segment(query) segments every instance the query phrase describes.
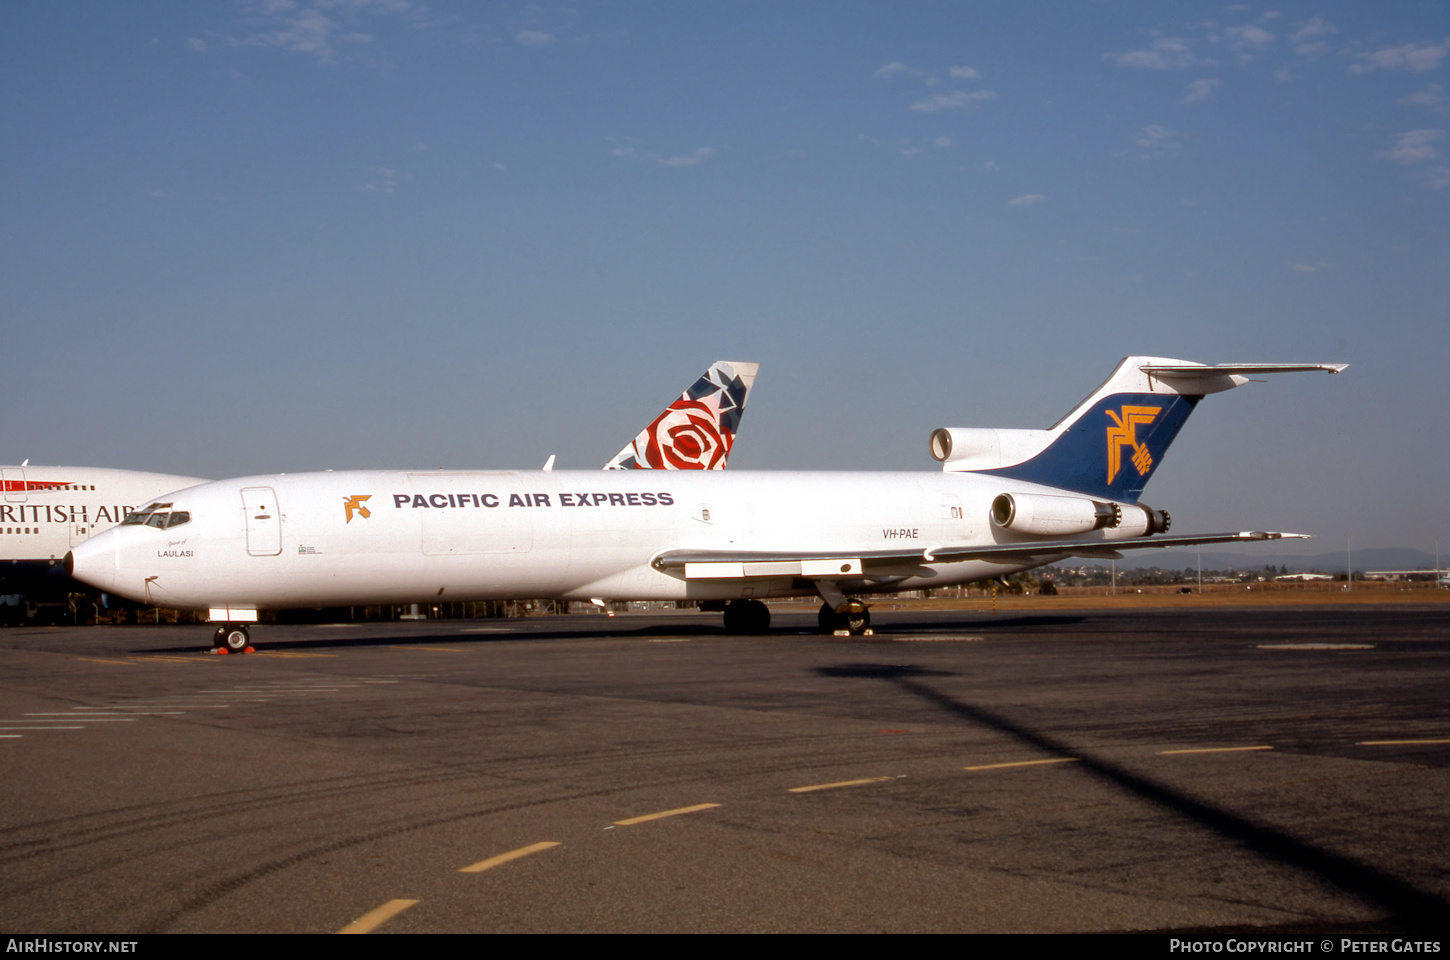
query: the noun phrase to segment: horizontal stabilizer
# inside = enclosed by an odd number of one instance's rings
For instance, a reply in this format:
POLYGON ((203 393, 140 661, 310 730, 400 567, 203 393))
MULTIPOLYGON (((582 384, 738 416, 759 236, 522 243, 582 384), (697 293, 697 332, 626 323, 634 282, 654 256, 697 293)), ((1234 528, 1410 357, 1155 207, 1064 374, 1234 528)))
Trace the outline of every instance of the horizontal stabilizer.
POLYGON ((1348 364, 1292 364, 1251 363, 1247 364, 1225 364, 1209 365, 1187 364, 1144 364, 1139 369, 1150 375, 1171 376, 1175 378, 1206 378, 1223 375, 1236 375, 1249 376, 1275 373, 1308 372, 1324 371, 1334 375, 1348 368, 1348 364))

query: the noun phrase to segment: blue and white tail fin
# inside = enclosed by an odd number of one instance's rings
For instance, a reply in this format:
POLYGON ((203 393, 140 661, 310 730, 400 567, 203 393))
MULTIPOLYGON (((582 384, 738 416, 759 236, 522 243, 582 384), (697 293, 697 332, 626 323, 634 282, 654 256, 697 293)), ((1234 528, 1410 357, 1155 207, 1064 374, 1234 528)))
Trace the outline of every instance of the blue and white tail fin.
POLYGON ((932 433, 931 450, 947 472, 971 471, 1080 492, 1087 495, 1135 503, 1182 426, 1203 396, 1243 385, 1255 374, 1310 371, 1341 372, 1347 365, 1317 364, 1239 364, 1207 365, 1163 358, 1129 357, 1122 360, 1107 381, 1053 427, 1046 430, 1010 430, 943 428, 932 433))
POLYGON ((700 378, 605 465, 603 469, 660 469, 664 470, 725 469, 748 395, 759 365, 752 363, 719 361, 711 365, 700 378))

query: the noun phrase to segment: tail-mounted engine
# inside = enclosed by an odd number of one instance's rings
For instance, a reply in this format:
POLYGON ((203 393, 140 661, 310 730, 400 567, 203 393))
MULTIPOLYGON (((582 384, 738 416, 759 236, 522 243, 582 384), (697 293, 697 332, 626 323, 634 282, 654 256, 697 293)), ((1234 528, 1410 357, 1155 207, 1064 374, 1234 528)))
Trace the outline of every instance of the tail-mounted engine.
POLYGON ((1111 529, 1121 537, 1143 536, 1166 532, 1172 522, 1167 512, 1153 509, 1140 504, 1127 504, 1076 497, 1018 494, 1001 494, 992 502, 991 515, 994 525, 1020 533, 1043 536, 1062 536, 1084 533, 1100 529, 1111 529))

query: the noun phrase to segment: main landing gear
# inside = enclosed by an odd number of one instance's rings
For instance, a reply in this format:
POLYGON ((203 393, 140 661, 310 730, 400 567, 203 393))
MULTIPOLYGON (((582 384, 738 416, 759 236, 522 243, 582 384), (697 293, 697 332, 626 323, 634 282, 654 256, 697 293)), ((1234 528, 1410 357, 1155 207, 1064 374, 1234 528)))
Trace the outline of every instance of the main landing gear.
POLYGON ((768 631, 771 617, 769 609, 763 602, 756 600, 734 600, 727 603, 723 613, 725 630, 729 633, 746 634, 762 634, 768 631))
POLYGON ((822 633, 833 634, 843 629, 853 635, 861 635, 869 632, 870 624, 870 615, 866 604, 860 600, 852 598, 834 606, 824 601, 818 613, 818 625, 822 633))
POLYGON ((240 654, 253 651, 250 643, 248 627, 241 624, 227 624, 217 628, 213 640, 215 652, 240 654))

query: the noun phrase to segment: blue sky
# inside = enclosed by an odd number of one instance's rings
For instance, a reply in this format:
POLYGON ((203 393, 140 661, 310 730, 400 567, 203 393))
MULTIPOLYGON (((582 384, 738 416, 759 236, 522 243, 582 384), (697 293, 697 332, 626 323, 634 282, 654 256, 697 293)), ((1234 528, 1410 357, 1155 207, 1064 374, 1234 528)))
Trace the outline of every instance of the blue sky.
POLYGON ((7 416, 0 460, 116 466, 212 476, 349 467, 534 467, 558 453, 560 469, 598 467, 715 358, 762 363, 732 469, 932 469, 925 440, 935 426, 1046 426, 1093 388, 1123 355, 1142 353, 1201 361, 1351 362, 1344 376, 1288 376, 1207 400, 1144 494, 1185 532, 1253 527, 1314 532, 1313 551, 1343 544, 1450 549, 1450 376, 1450 9, 1442 2, 1215 5, 1124 3, 676 3, 474 4, 301 0, 297 2, 9 4, 0 9, 0 326, 8 361, 0 390, 7 416))

